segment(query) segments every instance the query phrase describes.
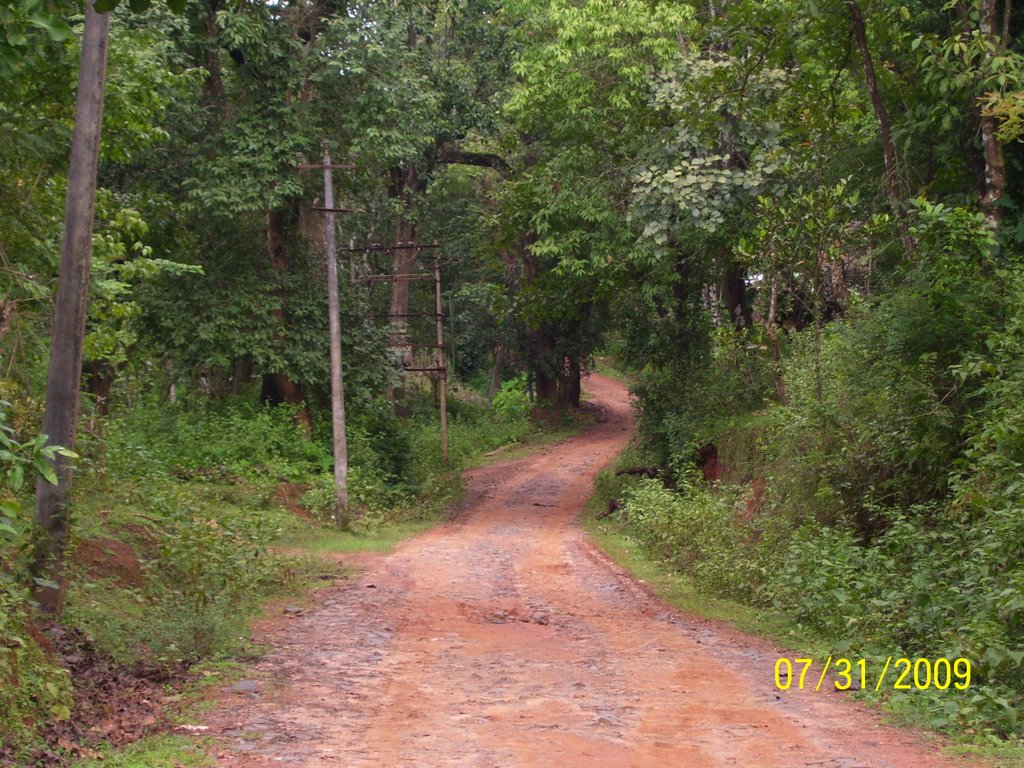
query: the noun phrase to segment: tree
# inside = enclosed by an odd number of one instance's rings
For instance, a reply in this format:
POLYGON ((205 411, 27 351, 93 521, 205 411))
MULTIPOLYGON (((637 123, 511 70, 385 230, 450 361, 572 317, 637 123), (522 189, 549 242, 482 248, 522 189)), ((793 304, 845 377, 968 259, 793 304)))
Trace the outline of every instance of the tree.
MULTIPOLYGON (((87 0, 65 209, 58 292, 55 299, 43 429, 49 444, 75 450, 92 242, 92 232, 103 109, 103 101, 109 34, 109 14, 97 12, 87 0)), ((57 454, 54 461, 58 481, 55 485, 40 479, 36 494, 36 521, 39 532, 34 554, 33 571, 37 579, 36 598, 44 612, 59 612, 63 601, 62 561, 69 531, 72 464, 68 456, 57 454)))
POLYGON ((511 88, 505 108, 519 145, 516 172, 504 191, 505 246, 517 252, 524 268, 520 311, 531 331, 521 353, 529 364, 538 396, 557 406, 579 405, 580 373, 606 326, 608 300, 615 292, 637 233, 626 219, 633 162, 660 125, 651 101, 652 77, 678 54, 691 15, 687 7, 671 3, 622 2, 529 2, 510 3, 505 15, 516 25, 519 51, 513 67, 520 80, 511 88))
MULTIPOLYGON (((66 451, 53 456, 57 484, 40 480, 37 485, 35 517, 38 531, 34 547, 32 568, 36 581, 36 598, 44 612, 60 612, 63 598, 62 562, 70 527, 70 497, 73 469, 70 457, 76 443, 85 338, 97 184, 110 32, 110 11, 118 3, 100 0, 99 8, 87 0, 85 7, 74 121, 71 145, 57 290, 54 302, 45 409, 42 428, 49 445, 62 446, 66 451)), ((132 10, 143 10, 149 3, 136 1, 132 10)), ((178 0, 171 0, 172 7, 181 5, 178 0)))

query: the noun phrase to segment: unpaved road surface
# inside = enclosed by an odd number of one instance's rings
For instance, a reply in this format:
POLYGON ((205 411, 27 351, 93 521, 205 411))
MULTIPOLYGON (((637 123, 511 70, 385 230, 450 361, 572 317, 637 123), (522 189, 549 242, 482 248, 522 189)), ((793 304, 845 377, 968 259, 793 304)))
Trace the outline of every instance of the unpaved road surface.
POLYGON ((601 422, 585 434, 530 457, 470 472, 468 497, 457 519, 407 542, 390 555, 371 562, 357 581, 325 590, 305 615, 279 620, 263 639, 273 648, 242 683, 222 692, 217 707, 200 721, 216 739, 218 765, 251 768, 267 766, 461 766, 477 768, 539 766, 920 768, 969 764, 937 757, 938 743, 880 726, 876 717, 835 692, 777 693, 772 668, 780 653, 767 644, 671 611, 596 551, 574 520, 591 491, 593 475, 621 449, 633 432, 625 387, 613 381, 593 376, 586 387, 605 413, 601 422))

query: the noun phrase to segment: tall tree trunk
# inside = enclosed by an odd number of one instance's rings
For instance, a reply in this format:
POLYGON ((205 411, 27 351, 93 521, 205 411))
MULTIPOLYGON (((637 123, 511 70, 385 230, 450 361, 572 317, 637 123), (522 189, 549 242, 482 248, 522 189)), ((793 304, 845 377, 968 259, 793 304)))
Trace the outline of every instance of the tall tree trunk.
MULTIPOLYGON (((109 33, 109 14, 96 14, 91 2, 87 0, 69 170, 57 291, 55 299, 43 429, 49 443, 71 449, 75 447, 91 255, 98 161, 101 135, 105 78, 109 33)), ((59 456, 54 461, 59 483, 53 485, 40 478, 37 484, 35 518, 38 530, 33 553, 32 572, 37 579, 34 596, 42 611, 58 614, 62 607, 64 592, 62 565, 69 531, 70 499, 73 467, 67 457, 59 456)))
POLYGON ((204 61, 207 77, 204 84, 207 94, 220 113, 220 117, 225 117, 228 107, 222 74, 219 37, 220 30, 217 20, 217 13, 221 10, 222 0, 208 0, 205 6, 204 28, 205 34, 205 42, 204 61))
POLYGON ((116 368, 104 359, 97 361, 90 361, 83 363, 83 385, 85 390, 94 400, 94 408, 96 416, 103 417, 109 415, 109 402, 111 390, 116 378, 116 368))
POLYGON ((582 388, 582 367, 580 361, 574 357, 566 357, 567 367, 565 381, 565 388, 564 402, 569 406, 575 408, 579 408, 581 404, 582 388))
POLYGON ((736 328, 750 327, 753 322, 752 310, 747 291, 744 270, 733 262, 727 254, 721 255, 726 262, 722 280, 721 293, 722 299, 729 311, 730 319, 736 328))
MULTIPOLYGON (((532 360, 528 361, 529 376, 536 399, 546 401, 554 407, 560 407, 560 397, 557 374, 553 376, 547 367, 547 363, 555 356, 554 342, 548 330, 542 325, 528 330, 532 348, 532 360)), ((522 267, 522 279, 527 288, 539 278, 541 272, 540 260, 529 250, 534 238, 532 234, 528 234, 522 238, 518 249, 522 267)))
POLYGON ((778 335, 777 317, 778 309, 778 275, 772 274, 768 313, 765 323, 766 331, 768 335, 773 378, 779 403, 785 405, 789 403, 788 393, 782 373, 781 366, 781 350, 778 335))
POLYGON ((561 400, 561 392, 558 386, 558 380, 557 376, 552 376, 539 367, 534 372, 533 380, 536 397, 539 401, 545 401, 554 408, 559 409, 563 407, 561 400))
MULTIPOLYGON (((980 117, 980 125, 983 154, 985 162, 985 190, 980 202, 987 222, 993 230, 998 230, 1002 217, 1001 200, 1005 194, 1006 178, 1005 160, 1003 146, 997 136, 998 123, 996 117, 983 111, 980 117)), ((980 32, 989 45, 986 49, 985 58, 990 59, 1002 52, 1003 45, 1000 37, 996 32, 997 0, 981 0, 980 32)), ((1004 28, 1008 25, 1010 6, 1008 2, 1004 11, 1004 28)))
POLYGON ((499 343, 495 348, 494 365, 488 391, 488 403, 492 402, 501 385, 501 374, 504 364, 505 354, 505 350, 503 345, 499 343))
POLYGON ((403 217, 399 217, 395 229, 395 248, 393 256, 393 278, 390 297, 389 318, 392 325, 392 346, 399 352, 403 362, 411 362, 411 350, 408 327, 410 284, 409 276, 415 268, 418 253, 416 249, 407 246, 415 242, 418 235, 418 228, 415 223, 403 217))
POLYGON ((233 364, 231 382, 231 394, 236 395, 241 394, 246 384, 251 380, 253 372, 253 358, 249 355, 242 355, 235 358, 233 364))
POLYGON ((872 54, 868 45, 865 22, 861 9, 856 0, 848 0, 851 23, 851 30, 860 52, 866 85, 879 128, 879 136, 882 147, 884 166, 884 184, 891 210, 896 218, 907 254, 912 255, 916 249, 915 243, 910 235, 903 205, 903 179, 900 171, 898 154, 891 133, 892 121, 881 95, 877 80, 872 54))

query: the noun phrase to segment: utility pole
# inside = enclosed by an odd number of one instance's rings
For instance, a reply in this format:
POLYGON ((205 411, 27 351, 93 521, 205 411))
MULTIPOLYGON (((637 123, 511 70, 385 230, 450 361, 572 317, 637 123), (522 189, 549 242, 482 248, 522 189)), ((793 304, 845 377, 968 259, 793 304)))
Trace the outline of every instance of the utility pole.
MULTIPOLYGON (((437 374, 437 398, 440 409, 441 453, 445 463, 449 461, 447 411, 446 404, 448 369, 446 365, 444 350, 444 321, 440 264, 440 257, 436 255, 433 271, 411 271, 418 268, 412 260, 407 265, 408 271, 403 273, 371 274, 363 275, 362 280, 368 285, 377 282, 391 282, 399 278, 406 281, 419 280, 434 280, 435 300, 434 312, 418 313, 411 313, 407 311, 400 317, 407 322, 410 317, 434 318, 436 328, 436 344, 431 346, 436 350, 435 365, 426 366, 402 364, 404 372, 437 374)), ((371 251, 379 251, 394 252, 398 250, 411 250, 418 254, 424 250, 435 250, 440 247, 436 242, 429 245, 422 245, 418 243, 402 243, 386 246, 367 245, 357 249, 353 246, 346 250, 352 252, 359 251, 365 254, 371 251)), ((391 311, 384 315, 373 315, 391 320, 396 316, 391 311)))
POLYGON ((443 462, 447 464, 449 460, 447 418, 446 398, 447 378, 443 342, 443 312, 440 267, 440 259, 435 257, 434 268, 436 336, 437 346, 437 372, 439 383, 439 400, 441 441, 443 462))
POLYGON ((339 302, 335 234, 335 213, 348 211, 343 208, 335 208, 333 192, 333 169, 352 169, 352 164, 332 164, 326 139, 323 143, 323 158, 320 164, 299 163, 299 169, 322 168, 324 187, 324 207, 320 210, 325 216, 325 240, 329 326, 332 427, 335 491, 335 520, 338 528, 347 528, 350 521, 348 513, 347 452, 339 302))
POLYGON ((335 519, 339 528, 348 527, 347 448, 345 419, 343 375, 338 287, 338 277, 335 242, 335 229, 332 164, 326 142, 324 142, 323 171, 325 198, 325 213, 330 353, 332 423, 335 493, 335 519))

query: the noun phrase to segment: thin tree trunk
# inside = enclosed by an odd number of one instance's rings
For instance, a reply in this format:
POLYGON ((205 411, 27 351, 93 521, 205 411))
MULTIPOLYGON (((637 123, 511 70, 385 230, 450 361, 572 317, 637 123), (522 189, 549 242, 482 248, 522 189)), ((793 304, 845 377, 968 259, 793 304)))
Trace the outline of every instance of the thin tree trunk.
POLYGON ((549 406, 558 409, 562 409, 561 394, 559 390, 557 377, 552 377, 538 368, 534 373, 534 383, 537 401, 546 401, 549 406))
POLYGON ((753 320, 752 310, 747 295, 745 278, 743 269, 733 262, 723 249, 722 258, 725 263, 722 279, 721 296, 729 312, 730 320, 736 328, 751 327, 753 320))
POLYGON ((0 299, 0 341, 11 330, 12 322, 16 306, 13 300, 6 299, 0 299))
POLYGON ((220 44, 218 39, 220 31, 217 21, 217 14, 222 4, 221 0, 209 0, 205 7, 204 23, 205 27, 205 51, 204 60, 207 77, 204 84, 208 95, 219 111, 221 117, 227 117, 228 103, 226 98, 220 59, 220 44))
MULTIPOLYGON (((395 224, 393 263, 393 274, 389 312, 390 327, 389 334, 389 345, 398 365, 405 367, 412 366, 413 356, 408 324, 410 281, 408 277, 417 262, 418 253, 415 249, 403 247, 418 241, 418 226, 411 216, 416 195, 426 190, 426 183, 420 177, 417 167, 413 165, 407 168, 396 166, 391 171, 391 186, 388 195, 402 201, 403 213, 399 214, 395 224)), ((388 384, 387 398, 393 403, 393 409, 396 416, 407 416, 407 409, 402 402, 404 398, 404 382, 388 384)))
POLYGON ((823 253, 820 249, 818 256, 813 279, 813 303, 812 307, 814 331, 814 365, 816 401, 820 404, 823 400, 823 375, 821 349, 821 341, 824 324, 824 304, 823 253))
POLYGON ((772 373, 779 403, 783 405, 788 404, 788 393, 781 369, 781 351, 778 336, 778 327, 776 322, 778 303, 778 275, 772 274, 768 313, 765 324, 769 342, 772 367, 772 373))
POLYGON ((905 211, 902 204, 903 194, 903 182, 899 167, 898 154, 891 135, 892 122, 879 89, 872 56, 867 42, 866 27, 862 12, 856 0, 848 0, 852 32, 860 52, 866 85, 879 128, 879 136, 882 146, 884 166, 884 184, 891 208, 899 226, 908 255, 914 254, 916 247, 913 239, 909 234, 905 211))
MULTIPOLYGON (((997 136, 998 125, 996 117, 982 111, 980 120, 983 154, 985 162, 985 189, 980 203, 988 225, 994 230, 998 230, 1002 219, 1001 200, 1005 194, 1006 178, 1004 148, 997 136)), ((986 49, 985 58, 990 59, 1001 51, 1002 46, 996 32, 997 0, 982 0, 981 6, 980 30, 983 38, 993 46, 986 49)), ((1004 12, 1004 29, 1008 20, 1010 8, 1008 2, 1004 12)))
POLYGON ((249 355, 242 355, 235 358, 233 364, 231 382, 231 394, 236 395, 241 394, 244 388, 252 378, 253 370, 253 358, 249 355))
POLYGON ((493 399, 501 385, 501 372, 504 365, 505 350, 503 345, 498 344, 495 351, 495 357, 493 370, 488 391, 488 403, 493 402, 493 399))
POLYGON ((395 235, 395 249, 393 257, 393 276, 389 313, 392 326, 392 346, 399 351, 402 361, 411 363, 411 349, 408 333, 410 282, 408 275, 412 272, 416 263, 417 251, 407 246, 415 242, 417 235, 415 224, 402 217, 396 222, 395 235))
MULTIPOLYGON (((416 263, 417 252, 407 245, 415 242, 417 235, 415 224, 400 216, 396 223, 395 232, 395 249, 393 253, 393 274, 389 312, 389 338, 388 343, 396 365, 402 368, 411 367, 414 363, 412 345, 409 326, 409 304, 410 282, 408 276, 413 270, 416 263)), ((408 408, 403 402, 405 398, 405 381, 404 377, 397 383, 388 384, 387 399, 392 402, 394 415, 398 417, 408 416, 408 408)))
POLYGON ((570 406, 574 408, 579 408, 581 404, 582 390, 582 367, 579 360, 575 357, 567 358, 567 374, 565 387, 566 391, 565 402, 570 406))
MULTIPOLYGON (((87 304, 98 163, 102 124, 103 102, 109 33, 109 14, 97 14, 88 0, 85 4, 85 18, 66 200, 58 287, 55 299, 43 429, 50 443, 73 449, 75 445, 87 304)), ((32 573, 37 579, 33 595, 44 613, 59 613, 62 607, 64 592, 62 565, 68 538, 72 465, 67 457, 59 456, 54 461, 59 483, 53 485, 40 478, 37 484, 35 518, 38 529, 33 555, 32 573)))

